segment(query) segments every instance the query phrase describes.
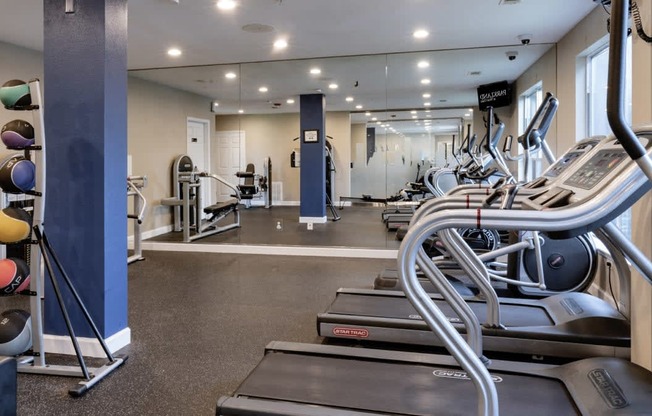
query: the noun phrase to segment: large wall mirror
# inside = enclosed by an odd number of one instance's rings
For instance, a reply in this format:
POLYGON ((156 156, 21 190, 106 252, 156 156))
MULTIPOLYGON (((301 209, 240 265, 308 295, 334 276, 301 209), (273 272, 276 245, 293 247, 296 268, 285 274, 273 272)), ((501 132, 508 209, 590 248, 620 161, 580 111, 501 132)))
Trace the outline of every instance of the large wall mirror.
MULTIPOLYGON (((474 120, 478 120, 476 89, 478 85, 504 80, 513 82, 553 45, 531 45, 518 49, 518 59, 508 62, 507 55, 514 47, 498 47, 266 62, 131 71, 130 75, 196 94, 210 106, 215 116, 212 125, 211 170, 228 175, 228 165, 239 165, 233 169, 243 169, 247 163, 253 163, 257 171, 262 170, 263 159, 270 156, 273 162, 273 178, 272 189, 275 200, 289 204, 299 201, 299 169, 291 167, 291 154, 300 144, 294 140, 299 134, 299 98, 301 94, 324 93, 326 102, 326 134, 334 149, 336 165, 335 198, 368 196, 380 199, 392 197, 408 182, 414 181, 432 166, 454 165, 453 150, 474 120)), ((482 136, 482 126, 475 126, 478 134, 482 136)))

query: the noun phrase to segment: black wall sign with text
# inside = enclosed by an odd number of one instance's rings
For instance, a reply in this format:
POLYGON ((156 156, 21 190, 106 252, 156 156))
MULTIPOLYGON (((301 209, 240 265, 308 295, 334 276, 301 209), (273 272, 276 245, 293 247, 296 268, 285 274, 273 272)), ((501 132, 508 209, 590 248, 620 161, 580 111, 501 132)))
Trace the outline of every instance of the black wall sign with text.
POLYGON ((502 81, 489 84, 480 85, 477 90, 478 94, 479 109, 484 112, 489 105, 495 108, 507 106, 511 105, 512 97, 511 87, 507 81, 502 81))

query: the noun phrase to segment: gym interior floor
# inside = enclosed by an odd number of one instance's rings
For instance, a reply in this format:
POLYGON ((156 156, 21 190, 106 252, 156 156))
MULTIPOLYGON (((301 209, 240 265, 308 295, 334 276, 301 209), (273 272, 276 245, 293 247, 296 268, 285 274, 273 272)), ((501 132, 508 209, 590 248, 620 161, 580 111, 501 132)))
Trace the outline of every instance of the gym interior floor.
MULTIPOLYGON (((385 207, 361 204, 336 209, 342 218, 334 223, 328 209, 328 224, 314 224, 313 230, 307 230, 306 224, 299 224, 299 206, 275 206, 269 209, 254 207, 248 209, 240 208, 240 228, 200 239, 194 242, 198 244, 249 244, 254 245, 263 244, 270 245, 347 247, 385 249, 398 249, 399 245, 394 232, 388 232, 381 219, 381 214, 385 207), (280 221, 281 229, 276 228, 280 221)), ((171 232, 146 240, 148 242, 178 242, 182 240, 182 232, 171 232)), ((231 217, 223 219, 224 224, 231 223, 231 217)))
MULTIPOLYGON (((129 326, 132 332, 132 343, 121 352, 129 354, 128 362, 80 398, 69 397, 66 391, 77 382, 74 378, 19 374, 18 415, 62 414, 67 415, 214 415, 217 397, 232 392, 261 359, 266 344, 274 340, 320 342, 315 329, 316 314, 326 309, 339 287, 371 287, 374 277, 382 268, 395 266, 395 260, 342 258, 145 251, 146 260, 129 265, 129 326)), ((380 238, 379 248, 386 248, 389 240, 398 247, 380 219, 380 209, 344 208, 340 222, 316 226, 312 232, 305 230, 305 225, 297 226, 297 207, 275 207, 271 210, 256 208, 244 210, 238 240, 263 241, 274 244, 318 240, 323 244, 336 241, 339 247, 357 239, 380 238), (271 218, 286 218, 283 232, 269 231, 267 221, 271 218)), ((71 361, 71 357, 48 355, 48 362, 53 365, 71 361)), ((223 235, 210 237, 205 240, 233 239, 233 230, 223 235)), ((195 244, 183 245, 201 248, 204 239, 195 244)), ((12 297, 15 303, 23 300, 12 297)), ((95 359, 90 365, 98 365, 95 359)))

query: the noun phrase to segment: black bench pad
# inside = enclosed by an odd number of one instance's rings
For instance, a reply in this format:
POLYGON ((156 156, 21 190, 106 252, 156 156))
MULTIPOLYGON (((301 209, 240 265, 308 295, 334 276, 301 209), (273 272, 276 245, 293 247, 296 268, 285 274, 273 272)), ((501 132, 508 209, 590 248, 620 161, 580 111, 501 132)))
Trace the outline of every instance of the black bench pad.
POLYGON ((220 202, 206 207, 202 210, 208 214, 218 214, 225 211, 229 211, 237 208, 239 201, 236 199, 231 199, 226 201, 220 202))

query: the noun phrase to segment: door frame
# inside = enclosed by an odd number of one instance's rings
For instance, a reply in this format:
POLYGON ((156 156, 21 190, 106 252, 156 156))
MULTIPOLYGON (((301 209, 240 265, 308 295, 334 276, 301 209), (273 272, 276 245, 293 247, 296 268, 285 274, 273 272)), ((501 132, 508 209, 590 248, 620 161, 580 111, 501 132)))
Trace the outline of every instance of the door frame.
MULTIPOLYGON (((206 171, 211 172, 211 137, 210 120, 193 117, 187 117, 186 128, 186 134, 187 136, 188 126, 190 122, 202 124, 204 129, 204 147, 203 151, 204 155, 204 164, 206 171)), ((202 181, 202 187, 206 187, 207 200, 202 201, 204 206, 208 206, 213 203, 212 184, 210 180, 202 181)), ((186 153, 188 153, 188 145, 189 147, 188 137, 186 137, 186 153)))

